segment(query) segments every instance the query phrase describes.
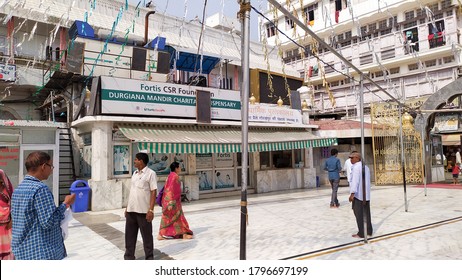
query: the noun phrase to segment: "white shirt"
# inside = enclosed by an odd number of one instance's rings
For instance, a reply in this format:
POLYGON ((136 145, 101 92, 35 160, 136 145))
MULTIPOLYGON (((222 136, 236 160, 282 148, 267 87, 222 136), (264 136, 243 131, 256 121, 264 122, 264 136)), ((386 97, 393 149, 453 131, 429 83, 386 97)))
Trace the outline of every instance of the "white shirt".
POLYGON ((456 154, 456 163, 461 163, 462 164, 461 160, 461 156, 459 150, 456 154))
MULTIPOLYGON (((350 190, 350 194, 354 192, 354 197, 361 201, 363 200, 362 176, 362 166, 361 162, 358 162, 354 164, 353 163, 351 175, 350 190)), ((371 187, 370 172, 369 168, 365 165, 365 172, 366 194, 366 201, 370 201, 370 191, 371 187)))
POLYGON ((342 169, 346 172, 347 180, 350 184, 351 179, 352 165, 351 160, 350 158, 346 160, 344 164, 344 169, 342 169))
POLYGON ((155 172, 146 166, 140 171, 136 170, 132 176, 131 180, 131 184, 127 207, 126 211, 129 212, 143 213, 147 213, 149 209, 150 205, 151 191, 157 190, 157 177, 155 172))

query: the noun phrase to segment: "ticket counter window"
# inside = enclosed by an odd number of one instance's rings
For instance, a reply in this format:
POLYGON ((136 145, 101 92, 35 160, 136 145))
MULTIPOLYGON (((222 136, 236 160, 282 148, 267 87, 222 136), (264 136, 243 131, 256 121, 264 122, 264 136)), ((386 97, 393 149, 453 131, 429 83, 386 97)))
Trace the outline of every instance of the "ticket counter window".
POLYGON ((290 168, 304 168, 304 156, 303 149, 296 150, 273 151, 269 152, 259 152, 260 158, 260 166, 261 170, 269 169, 290 168))
POLYGON ((272 151, 273 167, 276 168, 291 168, 292 166, 292 151, 274 151, 273 153, 272 151))
POLYGON ((270 156, 270 152, 260 152, 260 167, 262 170, 267 169, 271 167, 270 156))

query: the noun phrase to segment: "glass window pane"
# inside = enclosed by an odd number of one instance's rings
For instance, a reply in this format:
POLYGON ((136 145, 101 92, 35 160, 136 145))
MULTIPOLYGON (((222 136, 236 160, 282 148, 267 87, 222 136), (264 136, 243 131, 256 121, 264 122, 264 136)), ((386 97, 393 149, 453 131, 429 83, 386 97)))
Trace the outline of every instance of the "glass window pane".
POLYGON ((129 175, 130 173, 131 160, 130 157, 130 146, 128 145, 114 145, 113 150, 114 155, 113 158, 113 169, 114 175, 129 175))
POLYGON ((262 169, 269 168, 270 166, 270 152, 260 152, 260 168, 262 169))
POLYGON ((20 131, 16 129, 0 129, 0 143, 9 145, 10 143, 12 144, 19 143, 19 141, 20 131))
POLYGON ((149 158, 148 167, 152 169, 154 171, 159 175, 168 175, 170 172, 170 165, 172 161, 172 157, 168 154, 148 153, 149 158))
POLYGON ((56 131, 54 130, 23 130, 22 136, 22 140, 23 144, 55 144, 56 131))
POLYGON ((212 172, 211 170, 209 171, 201 171, 197 172, 197 176, 199 177, 199 191, 210 190, 212 190, 212 172))
POLYGON ((218 189, 230 188, 234 188, 234 172, 233 168, 228 170, 221 170, 215 171, 215 188, 218 189))
POLYGON ((292 167, 292 152, 291 150, 289 151, 276 151, 272 152, 273 162, 273 167, 278 168, 285 168, 292 167))
POLYGON ((80 163, 81 161, 80 168, 81 176, 89 178, 90 176, 91 178, 91 170, 92 150, 92 146, 90 145, 85 145, 81 151, 80 156, 81 154, 81 158, 80 163))
POLYGON ((303 150, 299 149, 300 150, 294 150, 294 154, 295 164, 296 166, 294 167, 303 168, 304 166, 304 155, 303 150))

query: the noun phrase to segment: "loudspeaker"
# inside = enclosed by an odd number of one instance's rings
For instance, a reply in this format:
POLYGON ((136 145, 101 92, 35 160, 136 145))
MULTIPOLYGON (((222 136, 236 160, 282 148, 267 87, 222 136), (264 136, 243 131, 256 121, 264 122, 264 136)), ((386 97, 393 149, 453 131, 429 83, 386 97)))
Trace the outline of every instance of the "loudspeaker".
POLYGON ((133 47, 132 63, 131 68, 132 70, 145 71, 146 71, 146 64, 147 56, 146 58, 147 51, 146 49, 133 47))
POLYGON ((168 74, 170 69, 170 54, 167 52, 158 52, 158 58, 157 69, 157 73, 168 74))
POLYGON ((196 93, 196 118, 197 122, 204 123, 211 123, 211 96, 210 92, 206 91, 197 90, 196 93))

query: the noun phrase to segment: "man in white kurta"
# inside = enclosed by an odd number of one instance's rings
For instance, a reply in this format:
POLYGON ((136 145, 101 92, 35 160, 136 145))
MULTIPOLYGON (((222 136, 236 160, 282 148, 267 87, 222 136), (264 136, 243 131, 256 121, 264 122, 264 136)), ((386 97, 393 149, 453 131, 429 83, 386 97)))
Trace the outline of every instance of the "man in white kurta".
POLYGON ((343 170, 347 178, 348 183, 350 184, 351 180, 352 165, 351 160, 351 156, 352 154, 358 152, 356 151, 352 151, 349 157, 345 162, 344 165, 343 170))
POLYGON ((368 167, 364 165, 365 179, 365 202, 363 203, 364 199, 363 190, 363 184, 362 169, 361 154, 356 152, 351 154, 351 161, 353 165, 351 174, 350 191, 350 195, 349 200, 352 204, 352 208, 355 216, 358 228, 358 232, 351 237, 360 238, 364 238, 364 223, 363 219, 364 211, 367 219, 367 234, 368 236, 372 235, 373 231, 371 222, 370 203, 370 192, 371 188, 370 171, 368 167))
POLYGON ((126 220, 125 231, 125 244, 126 250, 124 256, 124 260, 134 260, 138 231, 140 230, 143 241, 146 260, 152 260, 154 252, 153 247, 152 222, 154 215, 154 211, 153 209, 155 204, 157 185, 157 177, 154 171, 147 167, 149 160, 148 155, 144 153, 139 153, 135 155, 134 165, 137 169, 134 173, 131 180, 131 185, 127 207, 125 213, 126 220))

